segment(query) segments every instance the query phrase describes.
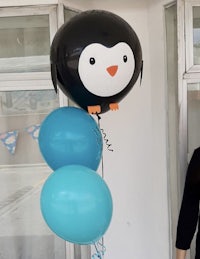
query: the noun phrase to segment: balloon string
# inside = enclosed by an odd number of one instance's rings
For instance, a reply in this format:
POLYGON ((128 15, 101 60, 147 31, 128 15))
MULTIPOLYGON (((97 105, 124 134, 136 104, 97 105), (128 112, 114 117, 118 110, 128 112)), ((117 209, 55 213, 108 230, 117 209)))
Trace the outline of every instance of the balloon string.
POLYGON ((104 128, 103 130, 100 126, 100 122, 101 118, 98 113, 96 113, 98 120, 98 125, 102 133, 103 138, 105 142, 107 149, 112 152, 115 151, 111 148, 109 148, 113 145, 111 144, 109 144, 109 139, 108 141, 107 135, 104 130, 104 128))
MULTIPOLYGON (((101 241, 99 241, 95 243, 94 244, 94 245, 96 252, 92 254, 91 259, 103 259, 104 257, 104 253, 105 255, 106 249, 104 243, 104 239, 102 236, 101 241)), ((102 128, 101 130, 100 123, 101 118, 98 113, 95 115, 97 115, 98 121, 98 125, 100 129, 103 134, 103 137, 106 142, 107 148, 109 151, 113 151, 114 150, 110 149, 111 144, 108 144, 108 139, 106 139, 106 134, 102 128)), ((104 180, 104 160, 103 155, 102 153, 101 165, 102 167, 101 172, 101 176, 104 180)))
POLYGON ((96 258, 101 259, 103 259, 106 249, 103 243, 103 239, 102 237, 102 242, 98 241, 99 242, 94 243, 94 245, 96 252, 92 255, 92 259, 98 259, 96 258))
MULTIPOLYGON (((101 165, 101 176, 104 180, 104 162, 103 153, 102 151, 101 165)), ((101 131, 100 123, 100 120, 101 118, 98 113, 96 113, 98 120, 98 125, 101 131)))

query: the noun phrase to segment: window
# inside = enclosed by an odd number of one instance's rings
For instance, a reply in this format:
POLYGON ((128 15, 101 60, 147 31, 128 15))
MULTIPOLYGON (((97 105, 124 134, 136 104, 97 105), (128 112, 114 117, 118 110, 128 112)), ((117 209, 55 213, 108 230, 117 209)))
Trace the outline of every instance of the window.
MULTIPOLYGON (((182 19, 180 18, 179 23, 183 23, 179 30, 179 36, 182 43, 179 42, 179 55, 180 60, 184 65, 179 64, 180 80, 179 84, 181 89, 182 89, 179 93, 180 101, 187 107, 182 107, 183 115, 182 113, 183 124, 185 128, 181 130, 187 132, 187 143, 183 144, 187 148, 188 160, 190 160, 192 154, 195 148, 200 145, 200 141, 197 137, 194 142, 194 138, 195 133, 190 131, 197 131, 197 125, 191 116, 198 112, 199 95, 200 73, 200 1, 196 0, 187 0, 182 4, 180 5, 180 9, 179 17, 183 17, 182 19), (184 52, 180 52, 181 48, 185 49, 186 56, 184 57, 184 52), (185 19, 183 15, 185 12, 185 19), (185 34, 185 40, 183 35, 185 34)), ((180 141, 183 142, 183 140, 180 141)))
MULTIPOLYGON (((200 100, 200 0, 185 0, 183 1, 178 1, 178 61, 178 79, 179 77, 178 88, 179 122, 179 159, 180 157, 178 177, 179 181, 179 208, 181 202, 183 189, 185 180, 185 175, 187 170, 188 164, 195 149, 200 146, 200 141, 199 128, 200 122, 199 118, 200 100)), ((195 237, 190 250, 190 258, 194 259, 195 255, 195 237)))
POLYGON ((50 46, 50 40, 53 36, 53 29, 56 33, 56 6, 51 7, 13 8, 8 8, 2 9, 2 16, 0 16, 0 84, 0 136, 2 136, 0 149, 4 154, 0 160, 0 165, 6 165, 4 166, 26 164, 37 164, 44 163, 37 144, 32 135, 32 140, 27 139, 27 132, 31 137, 30 129, 37 126, 39 131, 39 126, 46 115, 59 106, 59 100, 53 89, 51 81, 49 58, 50 46), (13 151, 5 153, 3 149, 11 147, 6 143, 13 138, 14 144, 13 151), (55 24, 53 28, 49 28, 51 23, 55 24), (5 139, 8 135, 11 139, 5 139))
POLYGON ((186 1, 185 4, 185 25, 186 45, 185 43, 186 51, 186 71, 187 73, 198 72, 200 69, 200 60, 199 56, 200 52, 200 39, 199 35, 200 29, 200 2, 199 4, 195 1, 186 1))
POLYGON ((49 71, 49 53, 50 45, 49 22, 49 18, 47 14, 42 15, 30 15, 11 17, 0 17, 0 39, 1 37, 0 46, 0 73, 30 72, 40 72, 49 71))
POLYGON ((196 65, 200 65, 200 6, 195 6, 192 8, 193 22, 193 64, 196 65))
POLYGON ((65 21, 69 20, 78 11, 68 8, 64 8, 63 4, 55 4, 54 5, 26 6, 20 7, 0 8, 0 154, 0 227, 1 231, 0 236, 0 249, 1 253, 0 257, 4 258, 57 259, 71 259, 78 252, 83 259, 82 248, 65 242, 58 237, 48 228, 41 215, 40 210, 40 191, 45 180, 52 171, 46 164, 39 150, 37 139, 40 126, 44 118, 54 109, 60 106, 69 104, 67 98, 59 91, 58 96, 55 92, 51 80, 49 55, 51 42, 58 28, 65 21))

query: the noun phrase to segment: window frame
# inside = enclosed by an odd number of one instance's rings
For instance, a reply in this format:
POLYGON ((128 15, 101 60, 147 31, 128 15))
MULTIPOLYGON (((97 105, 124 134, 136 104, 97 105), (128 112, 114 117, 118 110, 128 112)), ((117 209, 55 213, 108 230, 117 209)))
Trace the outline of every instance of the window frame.
MULTIPOLYGON (((20 16, 44 15, 49 15, 50 43, 50 45, 56 32, 58 27, 57 24, 57 7, 58 6, 55 5, 51 6, 45 6, 37 7, 39 6, 25 7, 17 7, 1 8, 0 17, 14 17, 19 16, 19 9, 20 11, 20 16)), ((0 82, 0 89, 4 88, 5 82, 7 82, 5 87, 8 87, 15 88, 15 84, 19 81, 24 81, 25 85, 27 83, 32 83, 29 81, 39 80, 43 80, 43 85, 42 83, 43 86, 46 80, 46 86, 44 86, 44 89, 52 89, 51 77, 50 72, 23 72, 21 73, 1 73, 0 82)), ((32 90, 37 89, 37 86, 35 89, 33 84, 29 85, 32 90)), ((22 88, 24 90, 25 90, 23 86, 22 88)))
MULTIPOLYGON (((1 73, 0 80, 0 91, 6 91, 29 90, 49 90, 54 89, 51 78, 51 74, 49 70, 49 72, 33 72, 11 73, 1 73)), ((55 34, 60 26, 64 23, 64 14, 63 12, 64 8, 64 4, 55 4, 58 2, 54 0, 54 4, 48 5, 21 6, 13 7, 14 6, 0 8, 0 17, 14 17, 19 16, 19 10, 20 12, 20 16, 39 15, 49 15, 49 22, 50 44, 51 44, 55 34)), ((60 106, 68 105, 68 98, 58 89, 59 98, 59 102, 60 106)), ((0 4, 1 7, 1 1, 0 4)))
MULTIPOLYGON (((200 7, 200 1, 198 0, 185 0, 185 8, 184 6, 185 16, 184 22, 185 28, 185 45, 186 61, 185 65, 187 74, 190 74, 191 77, 196 77, 195 73, 200 73, 200 63, 199 65, 195 65, 193 59, 193 7, 198 6, 196 7, 200 7)), ((200 74, 199 77, 200 79, 200 74)))

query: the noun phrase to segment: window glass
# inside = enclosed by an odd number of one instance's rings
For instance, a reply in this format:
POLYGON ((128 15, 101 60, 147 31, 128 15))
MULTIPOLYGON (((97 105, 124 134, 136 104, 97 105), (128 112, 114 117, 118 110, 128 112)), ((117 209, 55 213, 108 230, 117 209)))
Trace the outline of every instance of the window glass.
POLYGON ((192 154, 195 148, 199 147, 200 145, 200 132, 199 128, 200 122, 200 115, 199 117, 200 111, 200 83, 190 83, 192 84, 188 84, 187 91, 187 99, 188 107, 187 105, 188 115, 188 153, 192 154))
POLYGON ((49 71, 49 53, 50 45, 49 22, 49 15, 31 15, 33 16, 3 17, 0 18, 0 73, 17 72, 49 71))
POLYGON ((50 172, 49 168, 35 167, 22 167, 0 168, 0 248, 0 258, 11 259, 66 259, 66 254, 65 242, 53 233, 49 228, 45 222, 40 211, 40 197, 41 189, 50 172))
POLYGON ((22 91, 4 92, 0 92, 0 154, 1 152, 0 161, 0 165, 35 164, 44 163, 43 159, 39 151, 37 139, 39 131, 40 125, 45 117, 54 109, 59 106, 58 98, 54 90, 42 90, 38 91, 22 91))
POLYGON ((26 91, 0 92, 0 186, 0 244, 1 258, 60 259, 66 259, 65 241, 56 236, 48 227, 43 218, 40 209, 40 197, 41 189, 45 181, 52 171, 46 164, 43 159, 39 150, 38 143, 38 135, 41 123, 48 114, 55 108, 59 106, 58 98, 53 89, 52 90, 26 91))
POLYGON ((193 59, 194 65, 196 65, 200 64, 200 6, 196 6, 194 7, 193 8, 193 59))

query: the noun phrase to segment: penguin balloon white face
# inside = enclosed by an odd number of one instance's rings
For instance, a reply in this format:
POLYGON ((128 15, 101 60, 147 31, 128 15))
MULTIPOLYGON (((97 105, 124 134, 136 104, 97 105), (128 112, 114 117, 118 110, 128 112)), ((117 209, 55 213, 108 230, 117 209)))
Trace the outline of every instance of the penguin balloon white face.
POLYGON ((127 43, 121 42, 110 48, 108 48, 98 43, 93 43, 87 46, 82 52, 79 59, 78 70, 80 78, 83 84, 88 91, 95 95, 103 97, 107 97, 115 95, 119 93, 127 86, 131 79, 133 75, 135 68, 135 64, 133 52, 127 43))
POLYGON ((51 47, 50 55, 51 63, 51 74, 54 87, 57 92, 58 85, 64 93, 81 107, 86 110, 92 113, 104 113, 110 109, 115 110, 121 100, 129 93, 142 71, 143 63, 142 56, 142 52, 139 40, 135 32, 127 22, 117 15, 107 11, 99 10, 89 10, 76 15, 61 27, 55 35, 51 47), (93 110, 89 108, 99 106, 93 110))

